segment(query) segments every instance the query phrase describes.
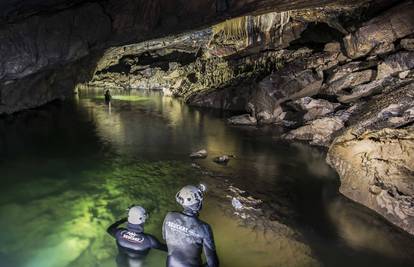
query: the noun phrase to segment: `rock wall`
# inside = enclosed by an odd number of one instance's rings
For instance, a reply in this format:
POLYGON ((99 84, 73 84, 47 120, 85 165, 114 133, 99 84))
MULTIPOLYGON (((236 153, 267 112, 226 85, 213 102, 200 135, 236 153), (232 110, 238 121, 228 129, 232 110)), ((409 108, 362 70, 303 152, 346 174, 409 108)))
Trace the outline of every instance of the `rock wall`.
POLYGON ((340 191, 348 197, 376 211, 392 222, 408 232, 414 235, 414 162, 413 158, 414 152, 414 132, 412 128, 410 129, 385 129, 374 131, 370 131, 358 136, 349 131, 336 139, 330 148, 328 156, 328 162, 337 170, 341 177, 341 184, 340 191))

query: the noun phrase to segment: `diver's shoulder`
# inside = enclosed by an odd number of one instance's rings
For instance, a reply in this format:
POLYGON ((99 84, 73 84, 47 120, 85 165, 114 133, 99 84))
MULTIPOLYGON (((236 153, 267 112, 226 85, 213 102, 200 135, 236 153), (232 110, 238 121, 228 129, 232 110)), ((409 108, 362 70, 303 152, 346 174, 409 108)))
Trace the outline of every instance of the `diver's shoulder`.
POLYGON ((165 218, 176 217, 180 215, 181 215, 181 213, 176 211, 171 211, 167 213, 165 217, 165 218))

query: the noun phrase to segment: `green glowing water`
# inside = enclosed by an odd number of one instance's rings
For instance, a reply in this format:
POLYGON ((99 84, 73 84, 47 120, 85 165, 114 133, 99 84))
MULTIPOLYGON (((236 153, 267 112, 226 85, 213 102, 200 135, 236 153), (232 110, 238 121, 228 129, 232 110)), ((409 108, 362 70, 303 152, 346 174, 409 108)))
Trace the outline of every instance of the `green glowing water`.
MULTIPOLYGON (((110 224, 124 215, 131 204, 141 204, 151 213, 145 230, 161 238, 161 226, 165 212, 179 208, 174 204, 174 195, 179 188, 188 183, 206 182, 210 189, 201 217, 212 225, 222 266, 226 267, 311 266, 410 266, 413 262, 414 239, 399 231, 371 212, 339 196, 337 175, 324 163, 324 153, 314 148, 299 144, 282 143, 271 137, 266 129, 249 130, 227 127, 220 116, 204 113, 187 107, 178 101, 155 94, 125 95, 114 95, 110 111, 100 95, 82 93, 77 101, 52 105, 40 110, 23 113, 13 118, 0 118, 0 267, 64 267, 115 266, 116 248, 114 241, 105 231, 110 224), (264 200, 269 210, 269 218, 265 225, 277 225, 268 229, 255 225, 244 225, 242 220, 234 216, 230 201, 225 197, 227 184, 233 184, 264 200), (192 167, 188 153, 206 147, 210 158, 198 161, 202 169, 222 174, 225 178, 214 178, 192 167), (216 165, 210 159, 221 154, 232 154, 238 156, 227 166, 216 165)), ((166 254, 153 250, 148 257, 148 267, 164 266, 166 254)))

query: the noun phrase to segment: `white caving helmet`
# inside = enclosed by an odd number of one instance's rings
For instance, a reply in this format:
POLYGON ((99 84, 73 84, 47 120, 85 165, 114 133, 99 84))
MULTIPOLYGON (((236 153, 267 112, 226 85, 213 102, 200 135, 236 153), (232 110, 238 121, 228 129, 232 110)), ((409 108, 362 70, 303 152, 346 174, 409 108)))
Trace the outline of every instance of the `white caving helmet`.
POLYGON ((145 222, 148 217, 148 215, 146 211, 143 207, 139 206, 134 206, 128 209, 128 222, 131 224, 137 224, 137 225, 145 223, 145 222))
POLYGON ((198 210, 201 209, 204 193, 206 190, 206 186, 202 184, 198 186, 188 185, 183 187, 176 195, 176 200, 178 204, 179 204, 184 208, 189 208, 194 210, 198 210))

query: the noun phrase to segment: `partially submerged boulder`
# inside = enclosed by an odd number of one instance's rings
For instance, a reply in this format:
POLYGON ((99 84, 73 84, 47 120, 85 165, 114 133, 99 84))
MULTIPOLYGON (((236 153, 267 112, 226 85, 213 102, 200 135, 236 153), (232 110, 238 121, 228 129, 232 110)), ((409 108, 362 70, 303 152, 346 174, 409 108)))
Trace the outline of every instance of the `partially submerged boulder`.
POLYGON ((414 152, 414 128, 407 129, 384 129, 377 131, 368 131, 359 136, 355 135, 352 130, 348 130, 345 134, 335 139, 329 150, 327 160, 330 165, 337 170, 341 178, 340 192, 351 199, 364 205, 376 211, 393 223, 410 233, 414 235, 414 162, 413 158, 414 152))
POLYGON ((205 158, 209 155, 208 154, 207 150, 203 149, 201 150, 200 150, 196 152, 194 152, 190 154, 190 158, 195 159, 205 158))
POLYGON ((249 114, 242 114, 244 115, 234 116, 232 117, 227 120, 229 124, 236 125, 257 125, 257 121, 255 117, 254 117, 249 114))
POLYGON ((225 165, 231 160, 229 159, 235 156, 231 155, 221 155, 223 156, 215 157, 213 160, 215 163, 225 165))

